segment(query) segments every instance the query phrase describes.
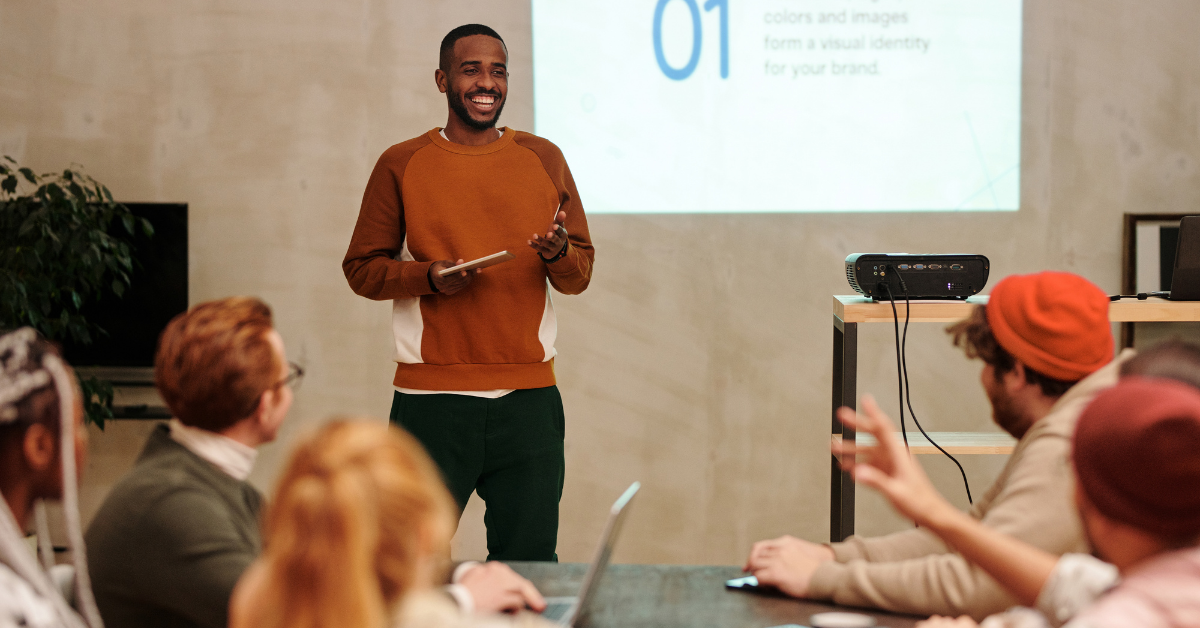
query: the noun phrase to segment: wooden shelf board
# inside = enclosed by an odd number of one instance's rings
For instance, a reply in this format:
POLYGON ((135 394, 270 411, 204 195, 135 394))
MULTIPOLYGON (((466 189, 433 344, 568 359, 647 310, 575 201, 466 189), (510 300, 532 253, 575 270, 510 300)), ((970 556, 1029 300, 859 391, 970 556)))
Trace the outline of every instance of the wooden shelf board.
MULTIPOLYGON (((909 321, 914 323, 921 322, 955 322, 967 317, 975 305, 987 303, 987 296, 974 296, 965 301, 957 300, 914 300, 909 302, 909 321)), ((834 295, 834 314, 841 320, 848 323, 873 323, 893 321, 893 312, 890 302, 884 301, 877 302, 860 295, 834 295)), ((896 313, 902 322, 905 316, 905 302, 896 301, 896 313)))
MULTIPOLYGON (((1111 322, 1177 322, 1200 321, 1200 302, 1177 302, 1159 298, 1151 298, 1146 300, 1125 299, 1110 303, 1109 316, 1111 322)), ((969 315, 974 305, 987 304, 988 295, 977 295, 964 301, 952 300, 928 300, 910 301, 909 321, 914 323, 923 322, 935 322, 950 323, 961 320, 969 315)), ((893 311, 890 303, 886 301, 874 301, 860 295, 834 295, 833 310, 836 317, 846 323, 889 323, 893 321, 893 311)), ((905 314, 905 303, 899 300, 896 304, 898 318, 903 321, 905 314)))
MULTIPOLYGON (((986 432, 929 432, 930 436, 950 454, 978 455, 1011 454, 1017 441, 1009 434, 986 432)), ((909 431, 908 438, 910 451, 915 455, 940 454, 941 452, 935 447, 918 431, 909 431)), ((863 445, 875 445, 875 439, 867 434, 857 434, 856 439, 857 443, 863 445)), ((841 435, 834 435, 834 440, 840 440, 841 435)), ((897 438, 902 438, 898 431, 897 438)))

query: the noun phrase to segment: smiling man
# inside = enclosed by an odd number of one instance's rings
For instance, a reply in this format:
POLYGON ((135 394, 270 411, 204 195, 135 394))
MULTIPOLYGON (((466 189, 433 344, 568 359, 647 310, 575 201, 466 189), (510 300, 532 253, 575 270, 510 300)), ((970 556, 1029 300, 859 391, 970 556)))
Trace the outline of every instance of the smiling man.
POLYGON ((374 300, 392 300, 395 372, 391 420, 414 434, 430 452, 461 509, 475 490, 485 502, 489 560, 556 560, 558 512, 564 477, 564 414, 553 367, 557 326, 549 287, 567 295, 583 292, 590 280, 594 255, 579 194, 561 152, 552 143, 528 133, 496 127, 508 93, 507 48, 498 34, 486 26, 471 23, 452 30, 442 41, 435 83, 448 100, 447 126, 393 146, 382 154, 369 180, 342 270, 355 293, 374 300), (442 277, 439 270, 507 249, 517 258, 482 271, 462 271, 442 277))

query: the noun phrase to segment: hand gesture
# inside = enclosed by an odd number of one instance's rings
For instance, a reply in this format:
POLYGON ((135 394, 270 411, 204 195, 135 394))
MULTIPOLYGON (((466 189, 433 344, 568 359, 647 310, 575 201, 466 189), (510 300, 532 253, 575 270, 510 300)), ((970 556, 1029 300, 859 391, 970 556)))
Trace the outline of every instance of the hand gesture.
POLYGON ((487 562, 471 568, 462 575, 459 583, 470 591, 475 604, 476 611, 482 613, 516 612, 528 608, 538 612, 544 611, 546 605, 545 600, 531 582, 518 574, 505 564, 497 562, 487 562))
POLYGON ((450 296, 464 289, 482 269, 477 269, 470 271, 462 271, 450 274, 444 277, 439 275, 439 271, 463 263, 463 258, 456 261, 447 260, 437 261, 429 268, 428 275, 430 282, 439 293, 450 296))
POLYGON ((805 597, 813 574, 821 562, 833 560, 834 556, 830 547, 813 543, 789 536, 785 536, 773 540, 761 541, 755 544, 743 569, 756 577, 761 586, 775 586, 783 592, 794 597, 805 597))
POLYGON ((545 260, 553 258, 561 252, 567 243, 568 234, 564 224, 567 217, 567 212, 563 210, 557 213, 554 221, 550 226, 544 236, 534 234, 531 240, 527 241, 530 247, 534 249, 545 260))
POLYGON ((898 512, 918 524, 926 524, 935 514, 955 509, 936 490, 921 467, 913 458, 895 433, 895 429, 889 418, 880 409, 872 396, 866 394, 862 399, 863 414, 856 414, 852 408, 844 407, 838 408, 838 417, 844 425, 854 430, 869 433, 876 439, 877 444, 870 446, 853 445, 835 440, 831 445, 831 452, 840 459, 841 467, 851 473, 855 481, 874 489, 887 498, 898 512))

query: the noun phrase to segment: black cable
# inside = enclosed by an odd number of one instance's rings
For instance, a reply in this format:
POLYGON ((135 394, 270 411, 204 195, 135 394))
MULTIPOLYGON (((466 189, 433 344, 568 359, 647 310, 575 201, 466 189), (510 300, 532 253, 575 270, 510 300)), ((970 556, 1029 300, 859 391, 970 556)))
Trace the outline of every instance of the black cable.
MULTIPOLYGON (((900 283, 901 289, 906 302, 906 313, 903 337, 899 341, 898 360, 904 391, 902 399, 907 398, 907 406, 909 413, 922 435, 936 448, 956 465, 962 476, 969 504, 973 504, 973 500, 965 471, 957 459, 934 441, 922 427, 912 408, 911 401, 911 390, 908 377, 906 359, 906 345, 910 308, 910 302, 907 287, 902 275, 898 270, 889 265, 890 270, 895 273, 900 283)), ((898 318, 893 298, 894 325, 899 334, 898 318)), ((903 413, 901 423, 902 430, 907 448, 907 438, 904 430, 903 413)), ((890 286, 884 284, 886 290, 891 298, 890 286)))
MULTIPOLYGON (((893 313, 895 332, 897 369, 900 425, 905 446, 908 452, 909 446, 905 423, 905 386, 903 376, 901 343, 901 339, 898 320, 898 315, 895 304, 895 299, 887 282, 885 281, 880 284, 883 290, 887 292, 893 313)), ((906 323, 905 332, 907 329, 908 314, 906 310, 906 323)))

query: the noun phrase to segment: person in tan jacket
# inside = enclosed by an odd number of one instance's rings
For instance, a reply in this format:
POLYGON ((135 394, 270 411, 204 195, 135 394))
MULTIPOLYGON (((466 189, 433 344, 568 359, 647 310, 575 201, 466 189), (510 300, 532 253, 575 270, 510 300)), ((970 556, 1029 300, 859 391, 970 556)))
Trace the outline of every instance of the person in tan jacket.
MULTIPOLYGON (((947 329, 970 358, 980 357, 985 364, 980 379, 992 406, 994 422, 1019 440, 1006 466, 984 496, 975 503, 969 514, 989 527, 1054 554, 1086 551, 1086 544, 1072 499, 1073 483, 1069 462, 1071 433, 1082 410, 1098 392, 1117 383, 1119 364, 1112 360, 1114 345, 1107 314, 1109 301, 1103 292, 1085 279, 1068 273, 1047 272, 1006 278, 993 289, 988 305, 977 307, 967 319, 947 329)), ((745 568, 766 585, 773 585, 791 596, 830 600, 839 604, 918 614, 967 615, 980 619, 1018 603, 981 569, 969 563, 926 529, 914 529, 878 538, 851 537, 844 542, 822 545, 787 536, 754 544, 745 568)))

